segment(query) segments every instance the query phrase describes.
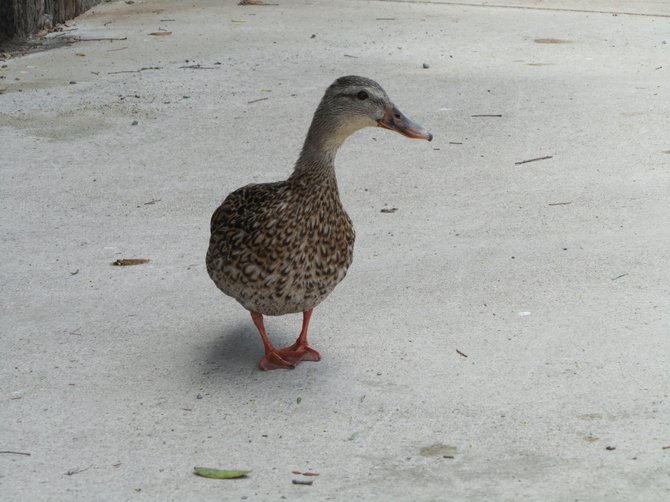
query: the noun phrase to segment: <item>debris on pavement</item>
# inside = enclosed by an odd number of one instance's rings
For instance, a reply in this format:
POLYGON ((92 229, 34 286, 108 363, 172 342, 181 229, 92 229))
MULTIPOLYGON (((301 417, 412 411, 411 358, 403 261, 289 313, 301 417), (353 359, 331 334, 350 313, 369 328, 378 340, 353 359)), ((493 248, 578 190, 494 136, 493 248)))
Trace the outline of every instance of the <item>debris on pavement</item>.
POLYGON ((92 466, 88 466, 88 467, 80 469, 71 469, 65 472, 65 475, 70 476, 89 470, 91 467, 92 466))
POLYGON ((379 211, 382 213, 395 213, 398 209, 397 207, 393 207, 391 208, 383 208, 379 211))
POLYGON ((544 157, 539 157, 521 161, 515 162, 515 165, 519 165, 537 161, 545 160, 553 158, 553 156, 542 156, 544 157))
POLYGON ((311 477, 318 476, 321 474, 314 472, 302 472, 297 470, 293 470, 291 474, 300 475, 311 477))
MULTIPOLYGON (((183 69, 218 69, 218 68, 211 66, 203 66, 200 64, 192 64, 194 65, 181 66, 178 68, 183 69)), ((214 63, 217 64, 221 64, 219 63, 214 63)))
POLYGON ((151 261, 148 259, 118 259, 111 264, 114 266, 131 266, 145 264, 149 263, 151 261))
POLYGON ((93 38, 71 37, 66 37, 69 43, 76 42, 110 41, 122 41, 127 40, 127 37, 99 37, 93 38))
POLYGON ((440 443, 436 443, 426 447, 422 447, 419 452, 421 456, 426 457, 432 457, 453 458, 458 451, 458 447, 451 445, 447 445, 440 443))
POLYGON ((203 477, 211 479, 236 479, 246 477, 252 471, 248 470, 228 470, 212 468, 200 467, 194 467, 194 474, 203 477))
POLYGON ((277 6, 280 4, 274 3, 266 3, 265 1, 261 0, 242 0, 237 4, 240 6, 277 6))
POLYGON ((301 480, 293 479, 292 482, 292 484, 299 485, 303 485, 310 486, 314 483, 313 482, 312 480, 301 480))
POLYGON ((161 67, 157 67, 153 66, 151 67, 143 67, 137 70, 126 70, 110 72, 106 73, 109 75, 115 74, 130 73, 136 73, 148 70, 159 70, 163 68, 161 67))
POLYGON ((560 44, 573 43, 573 41, 569 40, 560 39, 554 38, 538 38, 534 40, 535 43, 544 44, 560 44))
POLYGON ((467 355, 459 350, 460 349, 456 349, 456 352, 460 355, 465 358, 468 358, 468 355, 467 355))

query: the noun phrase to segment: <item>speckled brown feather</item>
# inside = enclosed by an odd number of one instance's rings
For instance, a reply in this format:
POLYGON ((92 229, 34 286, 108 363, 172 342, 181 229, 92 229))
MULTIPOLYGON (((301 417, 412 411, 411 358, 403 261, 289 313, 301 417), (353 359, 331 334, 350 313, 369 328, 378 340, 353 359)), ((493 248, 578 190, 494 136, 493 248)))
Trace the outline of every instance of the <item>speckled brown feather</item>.
POLYGON ((224 293, 234 298, 247 309, 269 315, 279 315, 312 309, 324 299, 345 276, 353 258, 354 232, 351 221, 342 207, 334 178, 314 185, 301 177, 293 177, 288 180, 274 183, 248 185, 230 194, 212 216, 210 245, 207 255, 207 268, 211 278, 224 293))

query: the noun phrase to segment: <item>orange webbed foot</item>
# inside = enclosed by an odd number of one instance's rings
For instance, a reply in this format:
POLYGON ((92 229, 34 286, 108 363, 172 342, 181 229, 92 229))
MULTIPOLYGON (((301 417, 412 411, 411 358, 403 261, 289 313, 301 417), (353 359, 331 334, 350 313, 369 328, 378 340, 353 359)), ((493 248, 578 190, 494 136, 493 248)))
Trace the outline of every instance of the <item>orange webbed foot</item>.
POLYGON ((265 354, 259 363, 259 368, 265 371, 284 368, 293 369, 295 368, 295 362, 286 359, 280 351, 274 350, 265 354))
POLYGON ((283 359, 296 363, 300 361, 319 361, 321 358, 319 352, 308 345, 297 342, 291 346, 278 350, 278 352, 283 359))

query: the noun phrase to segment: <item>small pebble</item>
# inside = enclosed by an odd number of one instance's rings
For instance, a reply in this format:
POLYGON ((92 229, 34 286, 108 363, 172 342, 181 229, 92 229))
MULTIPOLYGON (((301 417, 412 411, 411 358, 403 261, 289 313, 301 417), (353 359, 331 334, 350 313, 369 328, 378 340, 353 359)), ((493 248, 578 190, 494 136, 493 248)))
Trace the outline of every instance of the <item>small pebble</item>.
POLYGON ((135 120, 130 124, 133 126, 134 126, 138 125, 138 121, 136 120, 135 120))
POLYGON ((73 85, 77 83, 76 81, 70 81, 69 84, 73 85))
POLYGON ((424 69, 428 69, 430 67, 429 64, 425 63, 422 64, 424 65, 422 65, 424 69))
POLYGON ((608 446, 607 445, 606 450, 611 451, 616 450, 616 447, 612 446, 608 446))
POLYGON ((196 397, 196 399, 202 399, 203 397, 199 392, 196 397))

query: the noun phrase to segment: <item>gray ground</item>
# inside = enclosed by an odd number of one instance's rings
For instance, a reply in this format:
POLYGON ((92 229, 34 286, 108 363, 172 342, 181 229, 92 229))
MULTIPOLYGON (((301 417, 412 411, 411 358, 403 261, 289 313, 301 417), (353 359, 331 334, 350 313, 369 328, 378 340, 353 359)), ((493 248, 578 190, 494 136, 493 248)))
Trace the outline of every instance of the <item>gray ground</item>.
MULTIPOLYGON (((69 36, 125 38, 117 41, 88 41, 7 61, 0 82, 1 248, 0 499, 13 500, 667 500, 670 495, 670 346, 668 190, 670 186, 670 7, 667 2, 525 1, 507 3, 546 10, 403 2, 306 2, 275 0, 280 6, 241 7, 232 1, 152 1, 100 5, 71 24, 69 36), (380 129, 362 131, 349 140, 337 158, 342 199, 357 228, 356 258, 347 278, 315 313, 310 339, 324 359, 289 371, 260 372, 256 366, 263 348, 246 311, 215 289, 204 268, 210 214, 226 193, 244 184, 285 178, 291 170, 316 104, 331 81, 347 73, 378 79, 402 111, 434 132, 434 143, 413 141, 380 129), (246 480, 214 481, 192 475, 193 465, 254 470, 246 480), (118 258, 148 258, 149 264, 124 268, 110 266, 118 258), (314 480, 312 487, 291 485, 292 479, 314 480), (294 475, 292 470, 319 472, 319 478, 294 475)), ((299 315, 269 319, 270 336, 279 344, 291 343, 301 327, 299 315)))

